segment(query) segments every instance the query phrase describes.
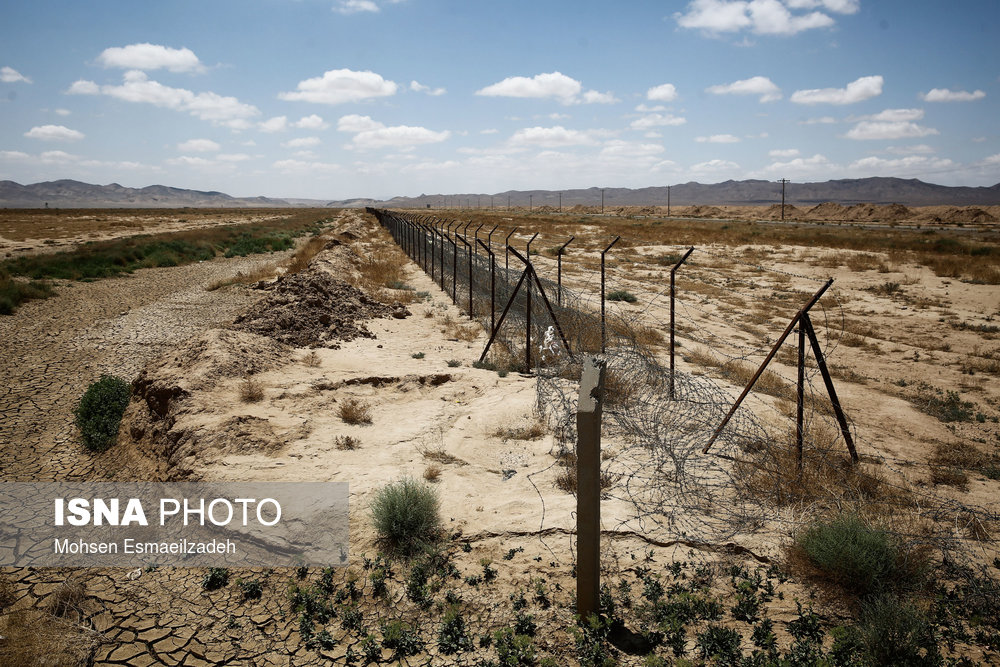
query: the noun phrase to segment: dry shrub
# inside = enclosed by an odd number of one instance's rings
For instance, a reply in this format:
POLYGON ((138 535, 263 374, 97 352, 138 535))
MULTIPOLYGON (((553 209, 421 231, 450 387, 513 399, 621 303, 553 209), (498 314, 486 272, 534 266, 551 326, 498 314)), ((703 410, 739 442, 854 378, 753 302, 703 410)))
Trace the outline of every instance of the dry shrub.
MULTIPOLYGON (((693 364, 717 369, 724 377, 736 385, 745 387, 756 372, 758 367, 736 359, 720 359, 699 349, 690 349, 684 353, 685 360, 693 364)), ((754 385, 754 391, 785 399, 789 399, 795 395, 794 387, 772 371, 765 369, 754 385)))
POLYGON ((970 539, 981 542, 992 541, 992 533, 986 521, 976 514, 972 512, 966 512, 959 516, 959 520, 962 525, 963 531, 970 539))
POLYGON ((312 350, 302 358, 302 362, 306 365, 310 367, 316 367, 320 366, 321 362, 320 358, 318 354, 315 350, 312 350))
POLYGON ((428 460, 443 464, 456 464, 462 466, 467 465, 467 462, 449 453, 445 452, 443 448, 439 448, 437 449, 426 449, 420 450, 423 457, 428 460))
POLYGON ((91 663, 89 659, 91 639, 80 632, 79 628, 47 613, 34 609, 23 609, 4 616, 0 622, 0 633, 5 637, 0 643, 0 664, 22 667, 82 667, 91 663))
POLYGON ((881 261, 876 255, 865 253, 850 253, 846 260, 846 265, 853 271, 857 272, 876 269, 880 266, 881 261))
POLYGON ((516 425, 505 425, 499 426, 488 433, 492 437, 505 440, 537 440, 546 434, 546 426, 540 420, 536 419, 529 423, 516 425))
MULTIPOLYGON (((557 458, 558 465, 562 466, 563 470, 559 472, 555 480, 556 487, 565 492, 575 494, 577 490, 577 458, 575 452, 571 451, 566 451, 557 458)), ((600 475, 600 489, 603 492, 612 487, 617 481, 619 476, 613 474, 606 470, 602 469, 600 475)))
POLYGON ((274 278, 277 274, 278 270, 275 264, 271 263, 267 263, 255 267, 246 272, 238 271, 233 277, 218 280, 213 282, 206 286, 206 291, 214 291, 223 287, 238 284, 251 284, 274 278))
POLYGON ((439 480, 442 470, 440 466, 436 464, 431 464, 424 469, 423 476, 424 479, 429 482, 435 483, 439 480))
POLYGON ((482 326, 477 322, 462 323, 454 319, 450 314, 446 314, 442 321, 442 327, 441 331, 447 338, 460 341, 469 342, 476 340, 483 331, 482 326))
POLYGON ((354 398, 349 398, 340 403, 338 411, 339 416, 345 423, 353 425, 366 424, 372 424, 371 408, 369 404, 354 398))
POLYGON ((362 259, 358 266, 360 274, 359 286, 371 292, 378 292, 390 286, 403 284, 405 277, 405 270, 408 259, 404 253, 395 245, 388 244, 375 249, 362 259))
POLYGON ((16 591, 13 583, 6 574, 0 572, 0 612, 1 612, 13 604, 16 600, 16 591))
POLYGON ((244 377, 244 381, 240 384, 239 395, 240 400, 245 403, 253 403, 260 402, 264 397, 264 392, 263 385, 249 374, 244 377))
POLYGON ((46 609, 54 616, 62 618, 70 615, 71 613, 79 611, 81 604, 85 597, 85 590, 83 584, 75 580, 65 580, 50 596, 46 602, 46 609))
POLYGON ((342 451, 352 451, 358 449, 360 446, 360 440, 354 437, 345 435, 335 437, 334 442, 336 449, 342 451))

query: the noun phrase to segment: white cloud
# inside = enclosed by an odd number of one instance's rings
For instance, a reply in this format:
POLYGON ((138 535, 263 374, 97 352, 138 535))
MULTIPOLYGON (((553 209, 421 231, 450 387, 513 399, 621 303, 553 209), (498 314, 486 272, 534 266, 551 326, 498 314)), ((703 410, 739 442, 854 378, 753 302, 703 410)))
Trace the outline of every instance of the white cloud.
POLYGON ((222 162, 239 162, 249 160, 251 159, 251 156, 244 153, 238 153, 234 154, 220 154, 216 156, 216 159, 222 162))
POLYGON ((984 91, 978 89, 972 92, 962 91, 953 91, 945 89, 939 89, 935 88, 926 93, 921 94, 921 98, 925 101, 930 102, 963 102, 979 100, 986 96, 984 91))
POLYGON ((170 165, 177 166, 193 167, 200 168, 211 167, 216 165, 215 161, 204 157, 180 156, 179 157, 167 159, 166 163, 170 165))
POLYGON ((774 158, 793 158, 798 156, 800 152, 798 149, 774 149, 768 152, 769 157, 774 158))
POLYGON ((828 116, 824 117, 807 119, 803 121, 799 121, 799 125, 829 124, 834 124, 838 122, 835 118, 828 116))
POLYGON ((916 138, 939 134, 938 130, 921 126, 912 121, 923 119, 924 112, 920 109, 886 109, 879 113, 871 116, 861 117, 857 123, 845 136, 852 139, 861 140, 888 140, 908 138, 916 138))
POLYGON ((26 137, 48 141, 77 141, 82 139, 86 136, 79 131, 71 129, 61 125, 45 125, 34 127, 23 135, 26 137))
POLYGON ((817 104, 826 104, 843 105, 856 103, 881 95, 884 80, 881 75, 862 77, 850 83, 844 88, 832 88, 800 90, 793 93, 789 99, 794 103, 810 105, 817 104))
POLYGON ((944 158, 932 158, 921 156, 910 156, 894 159, 887 159, 876 157, 863 158, 851 163, 847 168, 849 172, 856 173, 860 172, 869 175, 883 175, 916 174, 950 168, 955 166, 952 160, 944 158))
POLYGON ((58 115, 62 116, 66 116, 71 115, 71 111, 66 109, 60 108, 54 110, 54 112, 58 115))
POLYGON ((415 92, 423 92, 433 96, 440 96, 446 94, 446 89, 441 87, 432 89, 428 86, 421 84, 414 79, 410 84, 410 89, 415 92))
POLYGON ((221 145, 211 139, 192 139, 178 144, 177 149, 182 152, 215 152, 221 149, 221 145))
POLYGON ((994 165, 1000 165, 1000 154, 994 154, 983 159, 982 164, 991 166, 994 165))
POLYGON ((482 129, 479 133, 485 135, 498 134, 499 130, 495 128, 488 128, 483 130, 482 129))
POLYGON ((582 103, 589 104, 610 104, 619 103, 621 100, 615 97, 612 92, 602 93, 593 90, 589 90, 584 93, 582 97, 582 103))
POLYGON ((858 0, 787 0, 783 3, 778 0, 692 0, 684 13, 675 13, 674 17, 680 27, 701 30, 711 33, 724 33, 748 30, 760 35, 792 35, 811 29, 826 28, 835 24, 834 19, 821 11, 810 11, 806 13, 794 13, 790 10, 797 11, 823 9, 827 11, 845 14, 855 13, 859 7, 858 0))
POLYGON ((204 71, 204 67, 195 54, 187 48, 176 49, 164 46, 147 43, 140 43, 121 47, 113 47, 106 49, 98 56, 97 61, 106 68, 118 68, 130 70, 147 70, 166 69, 173 72, 195 72, 204 71))
POLYGON ((675 86, 669 83, 665 83, 648 89, 646 94, 647 100, 669 102, 676 100, 678 95, 675 86))
POLYGON ((329 125, 323 118, 315 114, 311 114, 311 115, 303 117, 298 121, 293 124, 296 127, 302 129, 316 130, 327 129, 329 125))
POLYGON ((423 127, 401 126, 370 128, 356 134, 348 148, 365 150, 389 147, 400 148, 442 142, 448 139, 451 135, 450 131, 444 131, 436 132, 423 127))
POLYGON ((340 69, 326 71, 322 76, 304 80, 298 83, 296 92, 280 92, 278 98, 289 101, 303 101, 334 105, 394 95, 398 88, 396 83, 385 79, 380 75, 371 71, 355 71, 348 69, 340 69))
POLYGON ((371 0, 340 0, 339 4, 333 8, 333 11, 347 15, 359 13, 376 13, 381 10, 376 3, 371 0))
POLYGON ((671 114, 663 114, 655 113, 636 119, 630 123, 630 128, 638 130, 648 130, 655 127, 670 126, 678 126, 686 123, 686 118, 675 116, 671 114))
POLYGON ((652 113, 656 112, 665 111, 667 107, 663 105, 655 105, 649 106, 643 103, 635 106, 635 111, 642 113, 652 113))
POLYGON ((295 138, 281 144, 282 147, 289 148, 307 148, 319 145, 322 141, 317 137, 311 136, 307 137, 295 138))
POLYGON ((655 155, 663 152, 664 148, 661 144, 632 142, 620 140, 613 140, 606 143, 601 152, 601 157, 641 157, 655 155))
POLYGON ((67 89, 66 94, 72 94, 93 95, 100 94, 100 87, 95 82, 87 80, 79 80, 75 82, 67 89))
POLYGON ((340 118, 337 127, 338 131, 357 133, 376 129, 385 128, 384 124, 374 120, 368 116, 363 116, 355 114, 350 114, 340 118))
POLYGON ((29 159, 30 155, 26 153, 19 151, 9 151, 5 150, 0 152, 0 159, 9 160, 20 161, 29 159))
POLYGON ((716 172, 738 170, 740 166, 736 163, 719 159, 715 159, 693 165, 690 169, 696 172, 711 173, 716 172))
MULTIPOLYGON (((768 176, 800 178, 812 175, 829 175, 832 170, 836 169, 836 165, 832 164, 823 154, 816 154, 808 158, 796 157, 786 162, 776 161, 766 167, 754 175, 759 176, 768 176)), ((775 155, 771 157, 780 157, 775 155)))
POLYGON ((718 134, 716 135, 695 137, 695 141, 701 143, 737 143, 741 140, 734 135, 728 134, 718 134))
POLYGON ((919 145, 907 146, 891 146, 885 149, 885 152, 892 154, 905 155, 932 154, 936 152, 934 148, 926 144, 917 144, 919 145))
POLYGON ((290 159, 275 161, 272 165, 273 168, 285 173, 313 173, 319 171, 327 171, 331 172, 341 170, 340 165, 315 161, 290 159))
POLYGON ((535 146, 551 148, 579 145, 595 145, 596 141, 590 133, 565 128, 561 126, 555 126, 550 128, 538 127, 526 128, 516 131, 509 141, 512 146, 535 146))
POLYGON ((759 101, 763 103, 779 100, 782 96, 780 88, 767 77, 761 76, 755 76, 748 79, 740 80, 728 84, 714 85, 705 90, 711 94, 760 95, 759 101))
POLYGON ((287 116, 280 116, 274 117, 260 123, 258 127, 262 132, 269 133, 275 133, 285 131, 287 128, 287 116))
POLYGON ((663 136, 664 135, 660 132, 656 131, 649 131, 642 135, 646 138, 662 138, 663 136))
POLYGON ((573 103, 582 90, 582 83, 557 71, 549 73, 542 73, 530 78, 519 76, 509 77, 499 82, 476 91, 475 95, 498 97, 533 98, 554 98, 565 104, 573 103))
POLYGON ((237 129, 246 129, 250 126, 249 119, 261 113, 255 106, 243 103, 234 97, 224 96, 211 92, 194 93, 186 89, 169 87, 149 79, 145 73, 137 70, 132 70, 124 74, 124 82, 121 86, 107 85, 99 86, 91 81, 76 81, 67 92, 73 94, 104 94, 127 102, 151 104, 155 106, 188 112, 198 118, 237 129))
POLYGON ((8 66, 0 67, 0 82, 7 83, 14 83, 21 82, 30 84, 33 80, 23 75, 16 70, 8 66))

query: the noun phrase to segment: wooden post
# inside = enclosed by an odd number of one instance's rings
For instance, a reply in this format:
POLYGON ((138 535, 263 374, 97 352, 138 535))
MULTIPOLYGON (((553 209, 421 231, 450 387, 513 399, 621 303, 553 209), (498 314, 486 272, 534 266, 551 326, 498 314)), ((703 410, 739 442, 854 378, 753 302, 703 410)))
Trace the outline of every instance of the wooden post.
POLYGON ((600 449, 603 396, 606 366, 604 362, 588 357, 584 362, 580 385, 577 418, 577 607, 582 620, 599 613, 600 589, 600 473, 601 460, 600 449))

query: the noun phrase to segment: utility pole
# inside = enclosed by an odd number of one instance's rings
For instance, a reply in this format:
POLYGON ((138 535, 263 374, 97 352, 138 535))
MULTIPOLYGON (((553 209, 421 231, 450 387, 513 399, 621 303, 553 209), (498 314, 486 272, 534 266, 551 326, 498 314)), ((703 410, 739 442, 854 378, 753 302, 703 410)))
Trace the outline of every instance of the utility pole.
POLYGON ((562 194, 560 191, 559 196, 559 212, 561 212, 562 208, 562 194))
POLYGON ((605 190, 603 187, 601 190, 601 210, 602 216, 604 213, 604 198, 605 190))
POLYGON ((782 185, 782 192, 781 215, 781 221, 783 222, 785 218, 785 186, 789 181, 783 178, 779 180, 782 185))
POLYGON ((532 203, 533 195, 529 194, 529 214, 532 210, 532 203))
POLYGON ((494 210, 494 198, 495 197, 491 196, 491 210, 494 210))
POLYGON ((670 191, 670 187, 668 184, 667 189, 667 217, 669 218, 671 215, 671 206, 670 191))
POLYGON ((510 209, 511 196, 509 195, 508 194, 507 210, 509 211, 510 209))
POLYGON ((480 209, 481 207, 481 197, 477 196, 477 209, 480 209))

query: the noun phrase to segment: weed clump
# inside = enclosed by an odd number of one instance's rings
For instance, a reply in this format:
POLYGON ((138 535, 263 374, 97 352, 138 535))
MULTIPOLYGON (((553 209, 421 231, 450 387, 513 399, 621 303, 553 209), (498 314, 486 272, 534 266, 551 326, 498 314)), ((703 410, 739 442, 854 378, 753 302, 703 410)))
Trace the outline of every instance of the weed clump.
POLYGON ((606 297, 607 301, 624 301, 628 303, 634 303, 638 300, 636 296, 626 290, 615 290, 608 293, 606 297))
POLYGON ((404 478, 396 482, 390 483, 377 491, 370 507, 374 526, 381 540, 389 550, 406 557, 414 555, 424 546, 436 540, 441 528, 438 496, 433 488, 411 478, 404 478))
POLYGON ((339 409, 339 415, 344 422, 351 425, 368 424, 372 423, 371 409, 369 404, 354 398, 350 398, 341 403, 339 409))
POLYGON ((75 411, 76 423, 81 433, 84 445, 92 451, 103 451, 111 445, 117 437, 122 417, 129 401, 131 392, 129 384, 122 378, 110 375, 102 375, 100 379, 88 387, 75 411))

